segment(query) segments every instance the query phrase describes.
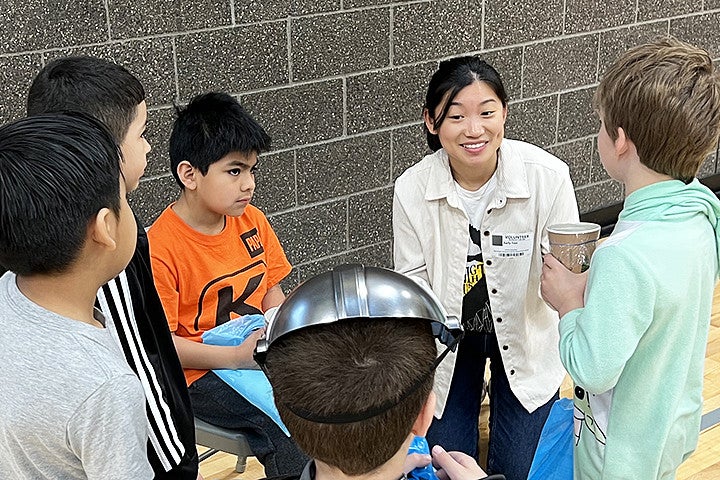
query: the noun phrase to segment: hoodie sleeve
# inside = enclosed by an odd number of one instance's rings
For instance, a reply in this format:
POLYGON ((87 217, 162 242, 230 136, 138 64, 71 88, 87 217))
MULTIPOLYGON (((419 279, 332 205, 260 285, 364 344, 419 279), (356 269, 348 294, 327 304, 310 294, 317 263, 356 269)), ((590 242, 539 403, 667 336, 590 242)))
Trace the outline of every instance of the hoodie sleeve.
POLYGON ((656 295, 655 286, 650 272, 634 258, 622 249, 610 246, 597 250, 593 259, 586 291, 585 306, 567 313, 560 321, 560 355, 563 364, 574 381, 592 393, 604 393, 615 386, 628 360, 635 351, 640 340, 652 321, 656 295))

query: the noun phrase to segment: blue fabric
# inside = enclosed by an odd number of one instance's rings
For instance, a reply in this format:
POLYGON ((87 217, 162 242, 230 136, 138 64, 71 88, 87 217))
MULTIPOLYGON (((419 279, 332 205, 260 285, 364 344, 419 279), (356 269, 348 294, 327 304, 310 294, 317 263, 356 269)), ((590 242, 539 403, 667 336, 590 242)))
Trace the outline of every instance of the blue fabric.
MULTIPOLYGON (((424 467, 418 467, 410 471, 407 475, 408 479, 415 480, 438 480, 438 478, 433 467, 432 463, 431 463, 424 467)), ((408 454, 425 454, 429 455, 430 451, 428 443, 425 437, 415 436, 409 448, 408 454)))
POLYGON ((533 462, 530 469, 528 480, 573 480, 573 463, 574 429, 573 423, 574 409, 573 400, 563 397, 554 403, 547 420, 543 428, 533 462))
MULTIPOLYGON (((273 420, 283 431, 289 437, 289 432, 281 420, 275 404, 271 385, 262 371, 258 370, 239 370, 217 369, 213 372, 246 399, 273 420)), ((203 343, 212 345, 235 346, 241 344, 253 331, 265 326, 265 319, 263 315, 246 315, 234 320, 229 321, 203 333, 202 337, 203 343)))

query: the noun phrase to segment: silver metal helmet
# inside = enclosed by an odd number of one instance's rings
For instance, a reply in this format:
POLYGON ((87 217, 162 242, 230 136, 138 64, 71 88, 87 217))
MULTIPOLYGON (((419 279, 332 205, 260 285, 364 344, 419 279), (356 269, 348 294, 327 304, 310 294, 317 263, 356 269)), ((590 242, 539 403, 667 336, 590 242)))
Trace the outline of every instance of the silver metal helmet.
POLYGON ((440 342, 449 347, 446 351, 455 349, 462 334, 461 322, 456 317, 448 316, 434 294, 411 279, 399 273, 384 268, 352 264, 335 267, 332 271, 320 274, 306 281, 294 289, 280 306, 263 339, 258 342, 255 353, 256 361, 263 366, 267 350, 277 339, 289 333, 311 326, 331 323, 354 318, 415 318, 430 321, 433 333, 440 342))

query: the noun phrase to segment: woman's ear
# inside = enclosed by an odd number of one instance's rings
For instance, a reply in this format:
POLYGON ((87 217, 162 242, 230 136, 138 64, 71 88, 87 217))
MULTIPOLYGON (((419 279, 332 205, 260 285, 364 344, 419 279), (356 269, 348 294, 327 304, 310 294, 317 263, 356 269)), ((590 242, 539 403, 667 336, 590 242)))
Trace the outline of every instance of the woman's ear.
POLYGON ((425 123, 426 126, 429 132, 434 135, 437 135, 437 132, 434 127, 434 119, 430 114, 428 109, 424 107, 423 112, 423 116, 425 123))
POLYGON ((198 174, 198 170, 185 160, 180 162, 177 167, 176 172, 177 170, 178 177, 186 189, 191 190, 195 190, 196 186, 196 175, 198 174))
POLYGON ((116 238, 118 218, 109 208, 102 208, 97 213, 94 220, 90 224, 90 238, 97 244, 110 250, 115 250, 116 246, 117 246, 115 236, 116 238))
POLYGON ((507 104, 503 106, 503 122, 505 122, 507 117, 508 111, 508 106, 507 104))
POLYGON ((432 422, 436 403, 436 398, 434 392, 431 391, 414 423, 411 431, 414 435, 421 436, 425 436, 432 422))

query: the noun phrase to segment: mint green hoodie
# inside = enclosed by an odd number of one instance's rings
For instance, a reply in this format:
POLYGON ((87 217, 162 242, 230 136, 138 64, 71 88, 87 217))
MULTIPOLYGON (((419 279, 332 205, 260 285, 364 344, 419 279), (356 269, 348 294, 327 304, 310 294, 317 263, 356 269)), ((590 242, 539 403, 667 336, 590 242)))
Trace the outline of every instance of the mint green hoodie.
POLYGON ((562 362, 575 383, 575 480, 623 479, 672 479, 678 466, 696 449, 701 415, 703 368, 714 288, 718 273, 720 203, 712 192, 696 180, 686 186, 682 181, 673 180, 653 184, 636 191, 627 197, 614 232, 598 248, 591 261, 584 307, 567 313, 560 321, 560 351, 562 362))

